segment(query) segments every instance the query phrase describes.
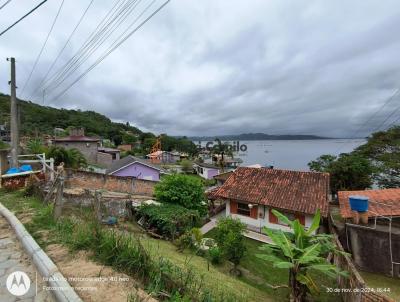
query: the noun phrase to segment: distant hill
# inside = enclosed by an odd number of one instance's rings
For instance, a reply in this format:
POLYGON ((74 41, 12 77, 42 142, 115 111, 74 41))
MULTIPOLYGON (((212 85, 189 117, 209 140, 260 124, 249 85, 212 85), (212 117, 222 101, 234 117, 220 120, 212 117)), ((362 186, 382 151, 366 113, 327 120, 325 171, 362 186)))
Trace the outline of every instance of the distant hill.
POLYGON ((241 141, 250 140, 310 140, 325 139, 329 139, 329 137, 324 137, 313 135, 292 135, 288 134, 282 135, 271 135, 263 133, 244 133, 246 134, 231 135, 209 136, 199 136, 187 137, 194 141, 213 141, 217 138, 223 141, 228 141, 237 140, 241 141))
MULTIPOLYGON (((20 118, 21 120, 21 133, 24 135, 31 135, 36 133, 43 134, 53 134, 53 128, 81 127, 85 128, 85 134, 89 136, 99 136, 104 138, 113 139, 113 137, 120 135, 122 131, 129 131, 135 134, 142 134, 141 130, 128 124, 118 123, 112 121, 104 115, 91 111, 59 109, 51 107, 38 105, 38 104, 26 101, 19 101, 21 112, 20 118)), ((0 124, 9 121, 10 105, 10 95, 5 95, 0 93, 0 124)))

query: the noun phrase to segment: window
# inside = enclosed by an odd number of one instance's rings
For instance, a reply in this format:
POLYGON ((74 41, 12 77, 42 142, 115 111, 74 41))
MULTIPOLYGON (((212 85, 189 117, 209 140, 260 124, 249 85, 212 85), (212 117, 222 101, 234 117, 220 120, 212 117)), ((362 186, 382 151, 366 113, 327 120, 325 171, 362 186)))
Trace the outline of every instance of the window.
MULTIPOLYGON (((291 221, 295 220, 296 218, 296 217, 294 213, 290 213, 286 212, 285 213, 281 213, 283 214, 291 221)), ((287 224, 286 223, 282 221, 278 218, 278 224, 284 225, 287 226, 287 224)))
POLYGON ((248 204, 242 203, 238 203, 237 206, 237 213, 244 216, 250 216, 250 211, 251 213, 250 207, 249 209, 248 204))

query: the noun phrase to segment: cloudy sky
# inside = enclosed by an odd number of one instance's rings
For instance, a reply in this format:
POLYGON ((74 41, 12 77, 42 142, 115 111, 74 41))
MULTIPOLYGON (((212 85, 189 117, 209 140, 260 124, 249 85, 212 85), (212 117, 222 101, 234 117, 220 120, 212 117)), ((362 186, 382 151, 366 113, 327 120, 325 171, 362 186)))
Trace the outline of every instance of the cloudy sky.
MULTIPOLYGON (((382 107, 400 85, 400 4, 398 0, 373 1, 328 0, 324 1, 260 0, 172 0, 156 15, 63 95, 58 96, 94 63, 128 27, 134 21, 135 27, 162 4, 162 0, 130 0, 108 1, 93 0, 85 16, 44 82, 47 86, 45 105, 68 108, 78 108, 98 111, 117 121, 128 121, 142 129, 174 135, 211 135, 256 132, 276 134, 312 134, 343 137, 365 135, 380 126, 390 114, 395 112, 381 128, 385 128, 400 117, 400 99, 397 95, 382 107), (111 27, 96 36, 97 40, 85 48, 87 52, 77 52, 115 4, 114 32, 111 27), (76 54, 78 59, 61 84, 50 80, 76 54)), ((42 82, 48 70, 60 52, 91 0, 72 1, 65 0, 47 43, 29 81, 27 81, 62 1, 50 0, 38 10, 0 38, 0 91, 8 93, 9 64, 4 58, 13 56, 17 59, 18 96, 42 103, 42 82)), ((0 11, 0 30, 4 29, 41 1, 13 0, 0 11)), ((0 0, 0 5, 7 0, 0 0)))

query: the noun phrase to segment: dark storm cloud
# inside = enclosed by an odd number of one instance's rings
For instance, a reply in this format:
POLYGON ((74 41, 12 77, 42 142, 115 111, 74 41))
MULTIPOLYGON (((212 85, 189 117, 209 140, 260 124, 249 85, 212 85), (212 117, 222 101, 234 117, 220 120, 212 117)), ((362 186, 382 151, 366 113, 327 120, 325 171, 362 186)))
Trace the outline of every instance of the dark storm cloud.
MULTIPOLYGON (((249 132, 284 133, 302 133, 335 136, 365 135, 376 128, 400 103, 400 97, 395 98, 360 131, 355 131, 377 111, 399 86, 400 70, 398 29, 400 25, 400 6, 397 1, 284 1, 280 0, 224 1, 195 1, 173 0, 134 36, 59 99, 55 100, 49 95, 47 102, 57 107, 78 108, 98 111, 117 121, 127 121, 145 130, 191 135, 227 134, 249 132)), ((24 83, 48 30, 60 2, 53 1, 8 34, 0 38, 0 57, 15 56, 18 61, 19 82, 24 83)), ((39 83, 89 1, 67 2, 27 90, 28 96, 39 83)), ((80 46, 112 4, 95 1, 87 17, 65 51, 58 65, 69 59, 80 46)), ((29 8, 31 3, 18 4, 11 2, 7 10, 0 11, 1 27, 9 24, 29 8)), ((8 67, 5 61, 1 64, 0 91, 7 91, 8 67)), ((77 70, 76 76, 87 67, 88 63, 77 70)), ((40 103, 40 96, 36 95, 33 99, 40 103)), ((387 122, 386 126, 396 119, 398 115, 387 122)))

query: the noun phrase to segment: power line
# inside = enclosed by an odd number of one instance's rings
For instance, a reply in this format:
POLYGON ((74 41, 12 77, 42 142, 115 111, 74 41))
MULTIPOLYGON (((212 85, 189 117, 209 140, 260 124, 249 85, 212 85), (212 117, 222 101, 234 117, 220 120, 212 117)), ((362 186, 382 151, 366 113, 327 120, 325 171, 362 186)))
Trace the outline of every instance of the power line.
POLYGON ((72 37, 80 25, 89 9, 93 3, 94 1, 95 0, 91 0, 89 4, 86 8, 84 12, 80 18, 78 22, 69 36, 66 42, 51 65, 47 71, 45 75, 39 85, 39 87, 32 93, 34 94, 43 83, 46 79, 49 74, 57 62, 63 52, 69 43, 72 37))
MULTIPOLYGON (((85 76, 93 69, 98 65, 109 55, 114 51, 121 45, 130 37, 135 33, 155 15, 171 1, 169 0, 165 2, 151 14, 135 28, 131 31, 121 40, 117 43, 115 43, 113 47, 106 52, 103 56, 99 57, 95 63, 93 64, 87 69, 66 88, 53 99, 53 102, 57 101, 62 95, 63 95, 74 85, 81 79, 85 76)), ((138 20, 136 19, 127 29, 123 34, 128 31, 128 29, 138 20)), ((155 1, 155 0, 145 9, 147 10, 155 1)))
MULTIPOLYGON (((390 103, 399 92, 400 90, 398 89, 396 89, 394 93, 387 99, 386 100, 382 106, 376 111, 350 136, 352 137, 356 137, 362 129, 378 114, 390 103)), ((344 146, 350 142, 348 142, 343 144, 334 152, 337 153, 344 147, 342 146, 344 146)), ((375 132, 374 130, 373 132, 375 132)))
MULTIPOLYGON (((103 36, 100 36, 95 42, 91 44, 89 48, 80 56, 78 58, 74 63, 61 73, 62 74, 54 81, 46 87, 52 86, 51 92, 55 90, 70 76, 83 64, 94 54, 97 50, 112 34, 125 20, 137 6, 142 0, 135 0, 124 7, 122 13, 116 16, 112 21, 117 20, 115 24, 109 24, 107 26, 106 30, 102 32, 103 36)), ((153 0, 152 4, 156 1, 153 0)))
POLYGON ((37 57, 30 73, 27 80, 26 80, 21 92, 21 98, 23 94, 27 85, 28 84, 37 65, 39 61, 45 47, 47 43, 51 33, 54 27, 62 8, 64 3, 64 0, 62 0, 56 15, 54 19, 50 29, 48 33, 44 43, 37 57))
POLYGON ((395 110, 394 109, 390 115, 389 113, 389 116, 377 127, 371 132, 377 132, 392 116, 400 110, 400 104, 395 110))
POLYGON ((116 13, 112 11, 116 8, 117 12, 123 4, 118 5, 122 0, 118 0, 113 6, 107 13, 102 20, 97 26, 96 28, 89 36, 80 48, 71 59, 70 59, 55 73, 41 86, 47 89, 54 83, 70 68, 86 51, 87 47, 93 43, 97 38, 102 31, 108 26, 109 26, 111 17, 116 13))
MULTIPOLYGON (((20 22, 25 18, 35 11, 36 10, 46 2, 49 0, 44 0, 35 7, 30 11, 27 13, 22 17, 7 28, 0 33, 0 37, 1 36, 9 30, 20 22)), ((3 7, 5 6, 4 4, 3 7)))
POLYGON ((7 0, 4 4, 0 6, 0 10, 3 8, 13 0, 7 0))

